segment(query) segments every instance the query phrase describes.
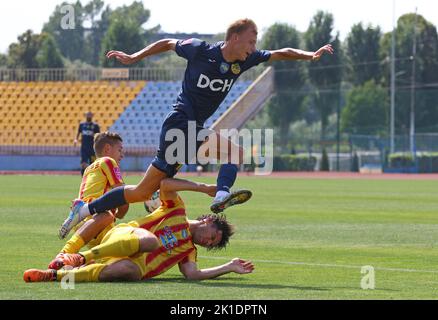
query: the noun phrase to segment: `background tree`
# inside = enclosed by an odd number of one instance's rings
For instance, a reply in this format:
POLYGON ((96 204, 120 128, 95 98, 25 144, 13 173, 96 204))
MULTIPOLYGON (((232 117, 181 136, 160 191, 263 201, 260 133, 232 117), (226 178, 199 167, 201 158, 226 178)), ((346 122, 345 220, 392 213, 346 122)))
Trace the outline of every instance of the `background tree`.
POLYGON ((9 55, 8 63, 9 67, 16 68, 38 68, 39 66, 37 59, 37 55, 40 48, 42 37, 38 34, 34 34, 31 30, 27 30, 26 32, 17 37, 18 42, 10 44, 8 53, 9 55))
POLYGON ((61 21, 66 14, 61 12, 61 8, 70 3, 64 2, 60 5, 57 5, 48 22, 43 25, 43 32, 46 32, 52 35, 62 55, 73 61, 74 60, 84 60, 86 56, 83 20, 84 22, 84 9, 80 1, 78 1, 72 5, 74 9, 74 22, 75 26, 74 29, 64 29, 61 25, 61 21))
MULTIPOLYGON (((272 123, 279 128, 280 146, 287 147, 289 132, 289 127, 293 120, 298 119, 301 113, 302 102, 305 96, 301 89, 305 83, 305 70, 302 64, 296 61, 276 61, 271 64, 275 70, 275 94, 269 102, 267 106, 269 117, 272 123)), ((265 33, 261 42, 261 48, 278 49, 286 47, 298 48, 302 46, 299 32, 293 27, 283 23, 276 23, 269 28, 265 33)))
POLYGON ((382 35, 380 28, 369 25, 365 28, 364 28, 362 23, 354 24, 346 39, 346 56, 349 63, 347 78, 353 85, 361 85, 370 80, 374 80, 378 84, 382 79, 382 69, 380 61, 380 43, 382 35))
POLYGON ((61 54, 57 46, 55 41, 51 35, 46 33, 40 34, 40 39, 41 45, 38 51, 36 58, 39 68, 64 68, 64 63, 61 54))
POLYGON ((329 117, 338 105, 340 96, 340 88, 342 77, 342 69, 339 67, 342 62, 342 52, 338 33, 333 37, 334 22, 333 15, 319 10, 312 20, 308 29, 305 34, 305 42, 308 50, 314 51, 326 44, 331 43, 335 51, 335 55, 325 55, 315 64, 308 64, 308 70, 309 78, 314 90, 313 97, 313 103, 319 113, 321 122, 321 140, 325 140, 328 121, 329 117))
POLYGON ((101 0, 93 0, 84 6, 83 12, 84 16, 84 23, 89 25, 89 27, 85 29, 84 50, 85 48, 84 61, 92 65, 98 66, 99 65, 102 40, 109 27, 109 17, 111 10, 109 6, 104 9, 104 2, 101 0))
POLYGON ((7 67, 7 63, 8 57, 7 55, 3 54, 0 53, 0 68, 5 68, 7 67))
POLYGON ((362 85, 354 88, 348 93, 347 98, 346 105, 341 114, 341 130, 349 133, 372 134, 381 134, 387 132, 387 120, 389 107, 387 90, 376 84, 374 80, 370 80, 362 85))
MULTIPOLYGON (((124 51, 128 53, 133 53, 143 48, 147 42, 147 36, 148 32, 141 26, 147 22, 150 16, 150 11, 144 8, 142 2, 133 2, 131 5, 119 7, 110 14, 109 21, 110 21, 108 29, 102 41, 102 45, 100 59, 102 66, 107 67, 119 66, 123 65, 114 59, 110 60, 106 59, 105 54, 110 50, 115 50, 124 51)), ((144 65, 144 61, 143 61, 132 66, 133 67, 140 67, 144 65)))
MULTIPOLYGON (((438 119, 438 101, 437 88, 432 85, 438 83, 438 40, 436 27, 421 16, 410 13, 404 15, 399 18, 396 30, 396 102, 395 125, 398 133, 406 134, 409 130, 410 122, 410 108, 412 65, 413 61, 412 56, 414 37, 416 33, 417 53, 415 58, 416 66, 416 72, 415 83, 416 93, 415 106, 416 126, 418 130, 424 129, 429 130, 437 125, 438 119), (415 18, 417 28, 414 34, 415 18)), ((382 42, 382 57, 390 57, 391 43, 391 32, 384 35, 382 42)), ((385 72, 388 76, 385 84, 389 84, 389 63, 385 72)))

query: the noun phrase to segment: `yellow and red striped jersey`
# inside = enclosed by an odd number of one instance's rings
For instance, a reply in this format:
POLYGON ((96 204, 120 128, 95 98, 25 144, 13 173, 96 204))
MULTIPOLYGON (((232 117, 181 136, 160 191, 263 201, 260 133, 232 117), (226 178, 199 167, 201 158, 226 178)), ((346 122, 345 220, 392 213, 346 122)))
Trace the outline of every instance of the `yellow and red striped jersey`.
POLYGON ((86 202, 90 202, 93 200, 98 198, 111 189, 115 185, 124 183, 121 174, 119 167, 116 161, 109 157, 103 157, 98 159, 86 168, 83 177, 79 192, 79 198, 86 202))
POLYGON ((160 242, 160 247, 152 252, 145 254, 145 260, 146 272, 143 279, 152 278, 166 271, 175 265, 181 262, 188 261, 196 262, 196 248, 192 241, 192 236, 189 229, 189 223, 186 214, 184 202, 179 196, 175 201, 169 200, 162 201, 161 206, 151 214, 142 218, 129 223, 131 226, 143 228, 155 234, 160 242))

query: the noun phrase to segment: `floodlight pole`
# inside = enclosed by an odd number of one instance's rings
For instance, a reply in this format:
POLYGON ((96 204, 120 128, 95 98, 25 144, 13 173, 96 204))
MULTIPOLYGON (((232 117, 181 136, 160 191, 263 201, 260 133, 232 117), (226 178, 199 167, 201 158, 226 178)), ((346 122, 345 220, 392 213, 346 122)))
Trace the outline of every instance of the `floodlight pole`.
POLYGON ((412 62, 411 86, 411 97, 410 120, 410 150, 415 160, 416 157, 415 136, 415 100, 416 66, 416 59, 417 43, 416 39, 417 27, 417 7, 415 13, 414 26, 413 37, 414 37, 413 41, 412 62))
POLYGON ((392 32, 391 51, 391 90, 390 88, 391 93, 391 97, 390 120, 390 153, 393 154, 395 150, 394 140, 395 128, 395 33, 396 29, 395 22, 395 0, 393 0, 393 28, 392 32))

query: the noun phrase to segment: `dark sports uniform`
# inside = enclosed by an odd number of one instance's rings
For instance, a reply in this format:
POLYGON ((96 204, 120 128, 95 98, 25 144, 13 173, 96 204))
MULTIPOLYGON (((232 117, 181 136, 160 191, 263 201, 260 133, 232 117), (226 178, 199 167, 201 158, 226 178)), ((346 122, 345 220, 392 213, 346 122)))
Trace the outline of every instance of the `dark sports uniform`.
MULTIPOLYGON (((186 143, 196 143, 196 152, 203 141, 188 141, 188 121, 195 121, 197 133, 203 128, 204 123, 219 107, 240 75, 250 68, 268 60, 271 52, 264 50, 257 50, 244 61, 237 61, 233 63, 226 62, 222 54, 221 48, 223 41, 212 45, 198 39, 178 40, 175 49, 176 53, 187 60, 187 65, 181 91, 174 106, 174 110, 167 115, 161 129, 159 149, 152 165, 172 177, 176 174, 181 165, 177 164, 171 165, 166 162, 165 158, 166 148, 175 141, 165 141, 166 133, 171 129, 180 129, 185 133, 186 143)), ((186 151, 186 163, 188 160, 186 151)))
POLYGON ((82 134, 81 153, 81 163, 86 163, 91 164, 95 159, 95 154, 93 146, 94 142, 94 136, 96 133, 100 133, 100 129, 98 124, 93 122, 83 122, 79 124, 78 133, 82 134))

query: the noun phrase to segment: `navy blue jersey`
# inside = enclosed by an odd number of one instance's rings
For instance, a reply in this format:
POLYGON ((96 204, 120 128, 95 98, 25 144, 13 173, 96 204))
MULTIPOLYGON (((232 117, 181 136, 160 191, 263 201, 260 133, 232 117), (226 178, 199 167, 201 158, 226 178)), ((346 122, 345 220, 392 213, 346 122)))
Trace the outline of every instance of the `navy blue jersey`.
POLYGON ((181 91, 174 106, 174 109, 183 111, 190 120, 196 120, 199 125, 202 125, 218 108, 221 103, 229 92, 239 76, 245 71, 254 66, 266 61, 270 58, 270 52, 265 50, 258 50, 253 53, 244 61, 237 61, 233 63, 226 62, 221 51, 222 41, 212 45, 198 39, 178 40, 175 49, 178 55, 188 60, 181 91))
POLYGON ((94 138, 94 134, 100 132, 100 129, 98 124, 93 122, 81 122, 79 126, 78 132, 81 133, 82 137, 82 148, 93 149, 94 138))

